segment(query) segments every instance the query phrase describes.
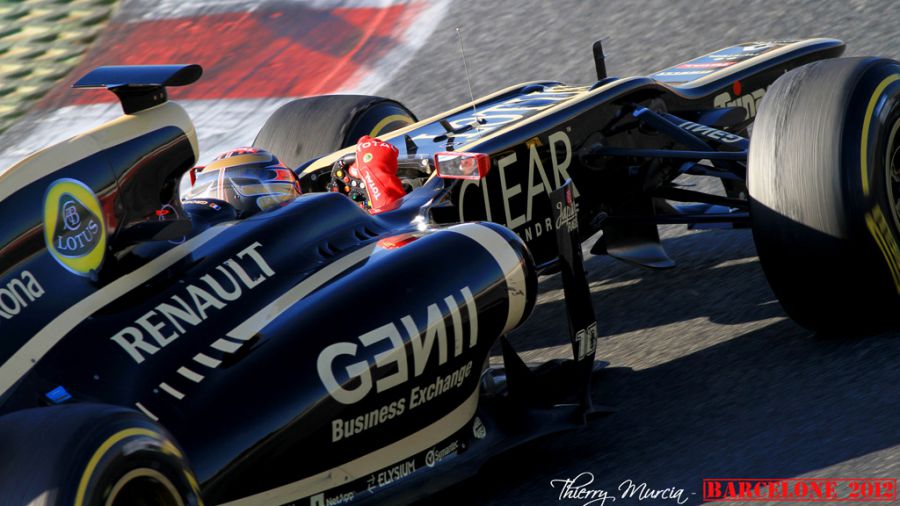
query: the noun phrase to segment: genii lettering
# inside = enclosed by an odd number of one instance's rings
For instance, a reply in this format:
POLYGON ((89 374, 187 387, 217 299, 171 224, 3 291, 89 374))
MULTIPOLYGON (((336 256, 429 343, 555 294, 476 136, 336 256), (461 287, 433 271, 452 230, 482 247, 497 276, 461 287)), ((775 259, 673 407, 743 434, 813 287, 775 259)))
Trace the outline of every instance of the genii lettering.
POLYGON ((436 350, 438 366, 445 364, 449 359, 451 343, 453 357, 460 357, 464 350, 474 348, 478 339, 477 309, 470 287, 464 287, 459 292, 427 306, 427 320, 423 326, 410 315, 402 316, 398 322, 390 322, 359 336, 358 342, 337 342, 323 349, 317 360, 317 370, 323 384, 334 399, 343 404, 353 404, 363 399, 373 388, 380 393, 404 384, 410 379, 422 376, 431 357, 436 350), (343 374, 349 379, 359 379, 358 385, 348 388, 344 386, 348 381, 340 381, 333 365, 336 359, 345 356, 358 359, 344 368, 343 374), (383 341, 390 342, 390 348, 369 358, 365 358, 365 349, 383 341), (447 309, 454 323, 453 342, 449 342, 443 308, 447 309), (469 335, 467 340, 464 334, 461 315, 460 298, 462 308, 467 309, 469 335), (410 341, 412 353, 412 364, 408 359, 401 327, 410 341), (374 363, 374 369, 395 371, 386 375, 378 374, 374 383, 370 360, 374 363))

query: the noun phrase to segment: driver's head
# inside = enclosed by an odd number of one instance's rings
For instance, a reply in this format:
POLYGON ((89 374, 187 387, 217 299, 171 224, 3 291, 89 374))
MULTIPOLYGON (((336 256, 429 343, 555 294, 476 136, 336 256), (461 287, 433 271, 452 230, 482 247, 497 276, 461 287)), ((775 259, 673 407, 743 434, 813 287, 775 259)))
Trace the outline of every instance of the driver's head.
POLYGON ((238 217, 244 217, 282 205, 301 195, 299 182, 293 171, 283 165, 273 154, 259 148, 239 148, 219 154, 206 166, 195 169, 189 189, 182 194, 182 200, 195 200, 212 199, 226 202, 235 208, 238 217))

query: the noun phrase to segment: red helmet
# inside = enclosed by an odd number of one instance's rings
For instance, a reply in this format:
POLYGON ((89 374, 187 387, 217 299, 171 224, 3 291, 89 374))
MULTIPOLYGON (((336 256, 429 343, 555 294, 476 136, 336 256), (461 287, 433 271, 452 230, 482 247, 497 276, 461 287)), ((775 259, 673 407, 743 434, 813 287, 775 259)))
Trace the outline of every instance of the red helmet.
POLYGON ((190 186, 182 195, 182 201, 199 200, 214 200, 223 201, 234 207, 238 217, 245 217, 260 211, 264 211, 286 204, 301 194, 299 181, 294 172, 282 164, 273 154, 261 149, 249 147, 234 149, 218 155, 207 165, 193 169, 190 186))

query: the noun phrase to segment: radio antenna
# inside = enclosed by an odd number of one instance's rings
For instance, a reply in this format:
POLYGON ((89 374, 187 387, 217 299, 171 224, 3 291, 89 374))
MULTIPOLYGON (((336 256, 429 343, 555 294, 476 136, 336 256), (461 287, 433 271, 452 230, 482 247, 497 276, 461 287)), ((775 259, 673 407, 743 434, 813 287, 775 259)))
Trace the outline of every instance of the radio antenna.
POLYGON ((477 125, 482 123, 482 118, 478 117, 470 76, 464 49, 463 40, 460 27, 458 25, 456 29, 462 58, 469 92, 473 110, 473 116, 475 120, 476 128, 477 130, 477 125))

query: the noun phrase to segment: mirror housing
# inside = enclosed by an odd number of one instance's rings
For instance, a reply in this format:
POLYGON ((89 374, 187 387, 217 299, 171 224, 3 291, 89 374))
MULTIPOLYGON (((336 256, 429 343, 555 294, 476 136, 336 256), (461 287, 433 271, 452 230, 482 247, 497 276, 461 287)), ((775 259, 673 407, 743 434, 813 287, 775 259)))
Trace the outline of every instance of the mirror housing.
POLYGON ((439 152, 434 154, 434 164, 438 177, 445 179, 457 179, 478 180, 486 177, 491 167, 491 161, 489 155, 481 153, 459 152, 439 152))

